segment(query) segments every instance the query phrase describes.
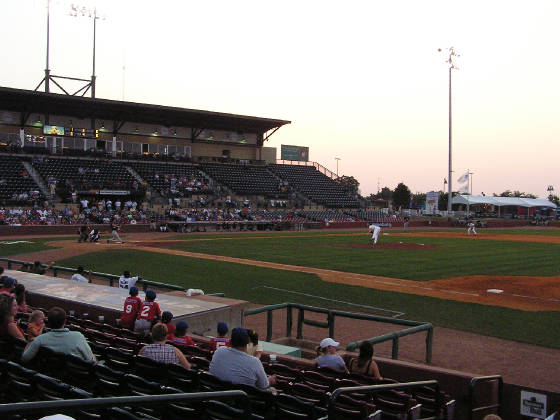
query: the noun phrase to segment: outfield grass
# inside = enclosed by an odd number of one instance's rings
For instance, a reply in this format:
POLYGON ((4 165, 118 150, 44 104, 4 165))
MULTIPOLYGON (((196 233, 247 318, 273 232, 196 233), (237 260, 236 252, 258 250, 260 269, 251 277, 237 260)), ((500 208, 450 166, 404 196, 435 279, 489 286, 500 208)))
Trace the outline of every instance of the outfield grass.
POLYGON ((186 288, 201 288, 207 293, 224 292, 226 296, 263 304, 293 302, 356 312, 362 312, 389 315, 372 308, 378 307, 397 312, 405 312, 403 318, 430 322, 436 325, 516 341, 560 349, 560 312, 530 312, 476 304, 459 302, 332 283, 323 282, 316 275, 229 263, 129 250, 113 250, 100 254, 88 254, 60 261, 60 265, 74 267, 79 265, 99 271, 118 274, 127 268, 147 279, 180 285, 186 288), (349 303, 373 307, 370 309, 354 306, 349 303), (297 293, 285 292, 277 289, 289 290, 297 293))
POLYGON ((394 236, 389 235, 380 237, 380 243, 396 243, 400 242, 420 244, 437 247, 435 249, 415 250, 397 250, 377 248, 351 248, 350 244, 367 244, 368 235, 349 234, 331 235, 321 234, 252 236, 226 235, 213 236, 214 240, 208 240, 207 236, 188 237, 183 241, 169 248, 202 253, 321 268, 404 279, 422 281, 467 275, 531 275, 552 276, 560 273, 557 261, 560 253, 560 245, 536 243, 458 239, 454 238, 433 238, 394 236))

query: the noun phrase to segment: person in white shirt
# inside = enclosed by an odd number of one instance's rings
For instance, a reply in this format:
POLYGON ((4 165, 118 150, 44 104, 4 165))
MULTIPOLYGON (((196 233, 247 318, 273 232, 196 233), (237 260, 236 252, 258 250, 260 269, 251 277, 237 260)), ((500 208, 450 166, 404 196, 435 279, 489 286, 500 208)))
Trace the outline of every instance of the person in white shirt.
POLYGON ((142 278, 138 276, 132 278, 129 271, 124 271, 123 275, 119 279, 119 287, 122 288, 126 289, 130 289, 130 287, 135 286, 136 282, 142 278))
POLYGON ((91 283, 91 270, 88 271, 88 278, 84 277, 85 272, 83 266, 78 266, 77 271, 73 276, 72 274, 71 280, 78 282, 85 283, 91 283))
POLYGON ((369 233, 372 233, 372 236, 373 244, 376 244, 378 239, 379 234, 381 230, 381 229, 378 225, 372 224, 367 228, 369 229, 369 233))

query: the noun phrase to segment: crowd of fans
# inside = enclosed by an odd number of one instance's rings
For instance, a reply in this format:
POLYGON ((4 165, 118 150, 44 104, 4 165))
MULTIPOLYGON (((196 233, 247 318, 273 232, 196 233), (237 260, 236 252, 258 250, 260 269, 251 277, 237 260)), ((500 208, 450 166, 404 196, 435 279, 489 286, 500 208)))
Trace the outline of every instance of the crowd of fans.
POLYGON ((36 225, 63 225, 86 224, 109 224, 115 217, 119 219, 119 223, 126 224, 149 223, 153 215, 152 212, 135 207, 111 208, 87 207, 80 210, 74 208, 66 207, 58 209, 48 205, 44 207, 35 206, 32 208, 8 208, 0 207, 0 224, 15 226, 36 225))

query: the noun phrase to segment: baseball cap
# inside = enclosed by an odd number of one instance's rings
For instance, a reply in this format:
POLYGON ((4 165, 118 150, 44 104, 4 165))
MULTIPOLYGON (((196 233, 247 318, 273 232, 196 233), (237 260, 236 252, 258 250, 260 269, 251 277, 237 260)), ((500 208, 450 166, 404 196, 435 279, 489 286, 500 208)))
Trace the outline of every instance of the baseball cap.
POLYGON ((231 335, 231 343, 232 347, 241 347, 247 345, 249 342, 249 337, 246 329, 241 327, 237 327, 232 330, 231 335))
POLYGON ((325 338, 320 342, 320 346, 321 348, 325 348, 330 346, 334 347, 338 347, 340 343, 335 341, 331 338, 325 338))
POLYGON ((217 327, 217 331, 219 334, 224 335, 228 332, 229 329, 228 328, 227 323, 223 322, 218 322, 217 327))
POLYGON ((131 288, 130 286, 129 292, 130 296, 137 296, 139 292, 138 288, 136 286, 132 286, 131 288))
POLYGON ((185 321, 179 321, 176 325, 176 330, 179 331, 186 331, 189 327, 188 323, 185 321))
POLYGON ((5 277, 3 281, 4 288, 10 288, 14 286, 15 282, 15 281, 13 278, 9 277, 5 277))
POLYGON ((155 291, 150 289, 145 292, 145 295, 147 299, 152 301, 155 300, 156 296, 156 292, 155 291))

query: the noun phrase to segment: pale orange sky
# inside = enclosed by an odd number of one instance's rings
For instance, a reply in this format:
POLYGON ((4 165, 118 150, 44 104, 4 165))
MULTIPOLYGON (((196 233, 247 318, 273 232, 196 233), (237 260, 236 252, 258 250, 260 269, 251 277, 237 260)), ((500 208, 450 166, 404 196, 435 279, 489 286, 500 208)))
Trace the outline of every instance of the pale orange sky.
MULTIPOLYGON (((123 62, 124 66, 124 100, 289 120, 293 123, 280 129, 265 145, 279 148, 284 143, 310 147, 310 158, 336 171, 335 157, 341 158, 338 173, 357 177, 364 195, 377 191, 378 184, 392 188, 402 181, 415 193, 441 189, 448 170, 448 72, 443 56, 436 49, 452 46, 461 54, 453 79, 453 183, 469 168, 473 173, 474 194, 519 190, 545 197, 548 184, 560 190, 557 169, 560 134, 558 123, 560 58, 558 52, 560 4, 557 0, 515 1, 312 1, 167 1, 123 0, 116 2, 51 0, 51 69, 54 74, 87 78, 91 75, 92 19, 66 17, 70 3, 95 5, 108 16, 97 25, 97 98, 123 99, 123 62)), ((1 0, 1 45, 0 85, 33 90, 42 78, 45 66, 46 0, 1 0)))

